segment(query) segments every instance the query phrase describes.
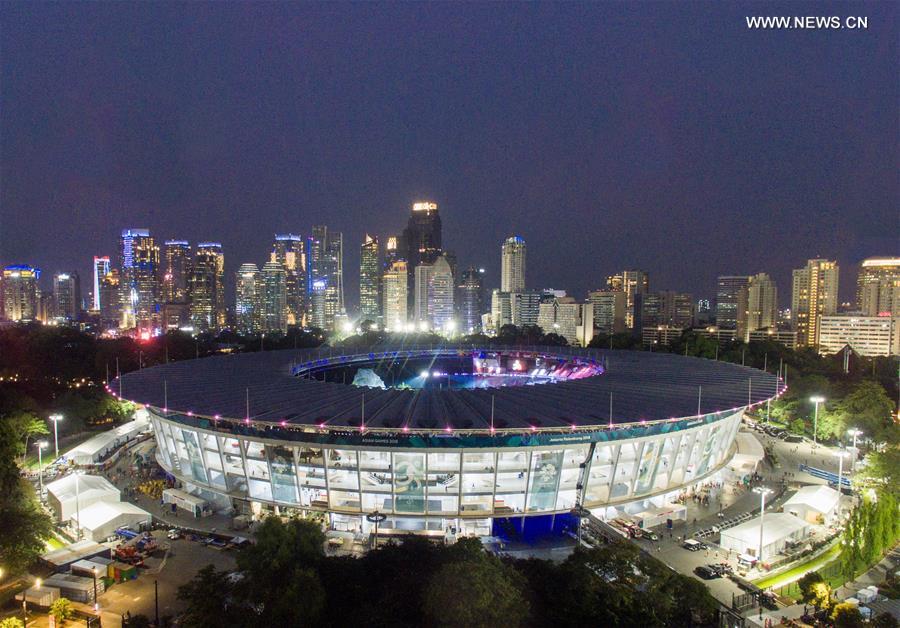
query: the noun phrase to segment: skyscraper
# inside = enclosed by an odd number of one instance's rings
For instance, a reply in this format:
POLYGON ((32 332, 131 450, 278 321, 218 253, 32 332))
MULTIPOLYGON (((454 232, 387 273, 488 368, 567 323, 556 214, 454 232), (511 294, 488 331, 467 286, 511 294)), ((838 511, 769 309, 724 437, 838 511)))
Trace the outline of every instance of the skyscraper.
POLYGON ((607 278, 607 284, 608 290, 625 292, 626 297, 625 308, 626 306, 625 319, 626 327, 630 329, 633 328, 635 321, 635 308, 639 306, 635 297, 637 295, 642 295, 649 292, 649 275, 645 272, 641 270, 625 270, 618 274, 607 278))
POLYGON ((360 257, 360 321, 368 320, 378 323, 381 319, 381 271, 379 242, 377 237, 366 234, 364 242, 361 246, 360 257))
POLYGON ((81 300, 80 279, 77 272, 73 271, 68 273, 57 273, 53 279, 53 291, 54 317, 73 321, 77 319, 81 309, 81 300))
POLYGON ((236 274, 236 289, 235 308, 237 328, 241 333, 257 333, 261 327, 262 302, 261 295, 262 290, 261 275, 256 265, 252 263, 243 263, 236 274))
POLYGON ((100 280, 99 296, 100 314, 101 324, 104 329, 112 329, 120 326, 122 319, 121 311, 120 284, 121 276, 118 269, 113 268, 100 280))
POLYGON ((221 244, 216 242, 202 242, 197 245, 190 276, 190 306, 191 320, 196 330, 217 330, 224 327, 226 314, 224 287, 224 256, 221 244))
POLYGON ((737 339, 745 342, 749 341, 750 333, 762 329, 775 329, 777 322, 777 313, 778 301, 776 283, 765 273, 760 273, 749 277, 747 286, 741 289, 738 300, 737 319, 737 339))
POLYGON ((427 312, 429 325, 434 329, 447 332, 454 330, 454 295, 455 289, 452 269, 445 255, 441 255, 435 261, 429 274, 428 289, 428 303, 427 312))
POLYGON ((588 301, 593 305, 593 321, 595 330, 605 335, 625 332, 625 311, 626 295, 624 291, 605 290, 607 291, 596 290, 589 293, 588 301))
POLYGON ((403 233, 403 248, 409 273, 408 284, 408 290, 409 306, 413 306, 415 275, 415 269, 422 264, 432 265, 442 251, 442 230, 440 217, 437 204, 429 201, 421 201, 413 204, 407 226, 403 233))
POLYGON ((164 245, 164 268, 162 280, 162 299, 164 303, 187 303, 189 295, 189 280, 191 272, 191 248, 189 242, 182 240, 165 240, 164 245))
POLYGON ((462 333, 469 334, 481 332, 481 317, 484 312, 483 278, 484 270, 471 266, 463 272, 457 290, 458 300, 458 310, 462 333))
POLYGON ((390 236, 386 238, 385 249, 385 254, 383 266, 383 270, 385 271, 389 270, 394 262, 403 259, 404 252, 400 250, 397 236, 390 236))
POLYGON ((719 328, 728 329, 736 329, 738 317, 738 298, 741 290, 747 286, 750 277, 741 275, 742 276, 719 276, 717 280, 716 315, 716 323, 719 328))
POLYGON ((146 330, 157 326, 159 322, 160 307, 159 272, 160 260, 158 247, 151 236, 149 229, 126 229, 122 231, 120 251, 121 261, 120 294, 122 321, 121 326, 126 329, 135 328, 146 330))
POLYGON ((2 278, 3 308, 3 317, 11 321, 26 321, 37 320, 39 293, 37 283, 41 273, 40 269, 25 265, 11 265, 4 268, 2 278))
POLYGON ((408 275, 407 262, 403 260, 395 260, 383 275, 383 301, 384 323, 386 330, 396 332, 405 331, 408 318, 407 314, 408 296, 408 275))
POLYGON ((590 341, 593 335, 593 306, 589 303, 578 303, 571 297, 553 297, 540 304, 538 320, 538 324, 546 334, 554 333, 566 338, 569 344, 575 346, 586 346, 590 341))
POLYGON ((797 347, 816 346, 818 342, 819 317, 833 315, 837 311, 839 274, 838 262, 821 259, 811 259, 804 268, 793 270, 793 276, 791 309, 794 328, 797 333, 797 347))
POLYGON ((304 250, 302 236, 293 234, 276 234, 271 253, 270 260, 279 263, 286 269, 286 319, 288 325, 302 325, 305 315, 306 289, 306 254, 304 250))
POLYGON ((524 239, 519 236, 513 236, 506 239, 501 248, 501 291, 508 292, 520 292, 525 290, 526 246, 524 239))
POLYGON ((645 329, 660 326, 665 326, 677 329, 684 329, 689 327, 693 324, 694 305, 692 295, 673 291, 661 291, 645 294, 641 300, 642 306, 641 319, 641 327, 645 329))
POLYGON ((262 317, 261 324, 263 331, 286 333, 287 329, 286 312, 287 295, 286 290, 286 272, 282 264, 270 260, 262 267, 262 317))
POLYGON ((865 316, 875 316, 896 315, 900 314, 900 258, 870 258, 863 261, 860 267, 857 286, 857 307, 865 316))
MULTIPOLYGON (((343 242, 341 232, 329 231, 327 226, 314 226, 308 242, 308 287, 308 294, 312 297, 321 299, 322 305, 322 312, 318 319, 323 329, 333 332, 335 316, 346 314, 343 290, 343 242)), ((313 326, 319 326, 316 322, 315 305, 312 305, 313 326)))
POLYGON ((101 293, 101 283, 103 279, 110 271, 110 258, 107 256, 94 256, 93 261, 93 278, 92 299, 91 308, 99 312, 101 308, 100 291, 101 293))

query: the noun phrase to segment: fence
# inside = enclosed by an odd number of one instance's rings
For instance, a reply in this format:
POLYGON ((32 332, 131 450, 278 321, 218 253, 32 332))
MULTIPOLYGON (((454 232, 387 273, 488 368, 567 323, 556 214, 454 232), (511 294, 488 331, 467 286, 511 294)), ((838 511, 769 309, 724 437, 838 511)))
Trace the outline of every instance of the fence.
MULTIPOLYGON (((842 578, 841 560, 835 560, 815 570, 822 576, 824 581, 834 581, 842 578)), ((795 599, 800 599, 801 593, 797 580, 793 582, 779 587, 774 587, 769 589, 780 597, 789 597, 795 599)))

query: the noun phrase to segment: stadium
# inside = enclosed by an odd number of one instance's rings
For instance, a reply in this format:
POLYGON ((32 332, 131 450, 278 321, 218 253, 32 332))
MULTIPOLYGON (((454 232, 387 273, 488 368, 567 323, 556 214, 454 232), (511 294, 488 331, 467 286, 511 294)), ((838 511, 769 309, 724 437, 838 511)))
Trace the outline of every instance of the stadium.
POLYGON ((685 487, 711 478, 730 460, 743 411, 779 395, 784 390, 775 374, 714 360, 648 352, 577 349, 564 347, 484 348, 442 346, 382 348, 364 353, 346 349, 292 350, 225 355, 156 366, 126 374, 111 383, 110 392, 147 407, 154 430, 159 464, 188 490, 222 508, 259 515, 262 511, 320 513, 332 529, 368 533, 377 518, 383 534, 401 533, 495 535, 512 527, 522 532, 559 529, 582 506, 603 517, 616 508, 660 506, 685 487))

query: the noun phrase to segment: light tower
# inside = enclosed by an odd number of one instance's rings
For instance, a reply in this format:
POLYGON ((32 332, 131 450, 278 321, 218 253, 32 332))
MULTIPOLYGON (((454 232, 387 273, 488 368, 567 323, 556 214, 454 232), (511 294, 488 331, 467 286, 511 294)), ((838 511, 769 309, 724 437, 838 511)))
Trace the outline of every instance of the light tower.
POLYGON ((848 432, 849 435, 852 436, 852 450, 851 467, 851 471, 855 471, 855 464, 858 457, 857 438, 863 434, 862 430, 855 428, 851 428, 848 432))
POLYGON ((57 425, 59 421, 63 420, 63 415, 59 414, 54 414, 49 416, 49 420, 53 422, 54 434, 55 456, 57 460, 59 457, 58 442, 58 432, 57 425))
POLYGON ((763 540, 763 521, 765 506, 765 501, 766 495, 770 494, 773 492, 770 488, 762 486, 754 487, 752 492, 759 494, 761 498, 760 523, 759 549, 758 554, 758 561, 762 562, 763 540))
POLYGON ((817 448, 817 424, 819 408, 820 404, 825 402, 825 398, 820 395, 810 396, 810 401, 815 404, 814 421, 814 439, 813 448, 817 448))
POLYGON ((40 499, 43 500, 44 491, 43 488, 43 475, 42 452, 43 448, 47 447, 48 443, 45 441, 39 441, 34 444, 38 447, 39 463, 39 473, 40 499))

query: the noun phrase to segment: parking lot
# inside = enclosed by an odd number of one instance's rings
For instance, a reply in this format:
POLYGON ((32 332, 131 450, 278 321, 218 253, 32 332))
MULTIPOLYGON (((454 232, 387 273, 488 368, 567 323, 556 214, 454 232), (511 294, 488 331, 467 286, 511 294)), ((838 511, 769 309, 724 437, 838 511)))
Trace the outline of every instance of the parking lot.
POLYGON ((235 566, 235 551, 215 549, 184 538, 172 541, 166 539, 164 530, 154 533, 164 549, 146 560, 146 568, 140 570, 137 579, 112 586, 100 598, 103 626, 117 628, 121 626, 122 615, 129 611, 132 615, 142 614, 152 619, 155 615, 154 592, 154 581, 158 581, 159 609, 160 617, 173 616, 185 607, 177 598, 177 588, 192 579, 199 569, 209 564, 220 570, 233 570, 235 566))

